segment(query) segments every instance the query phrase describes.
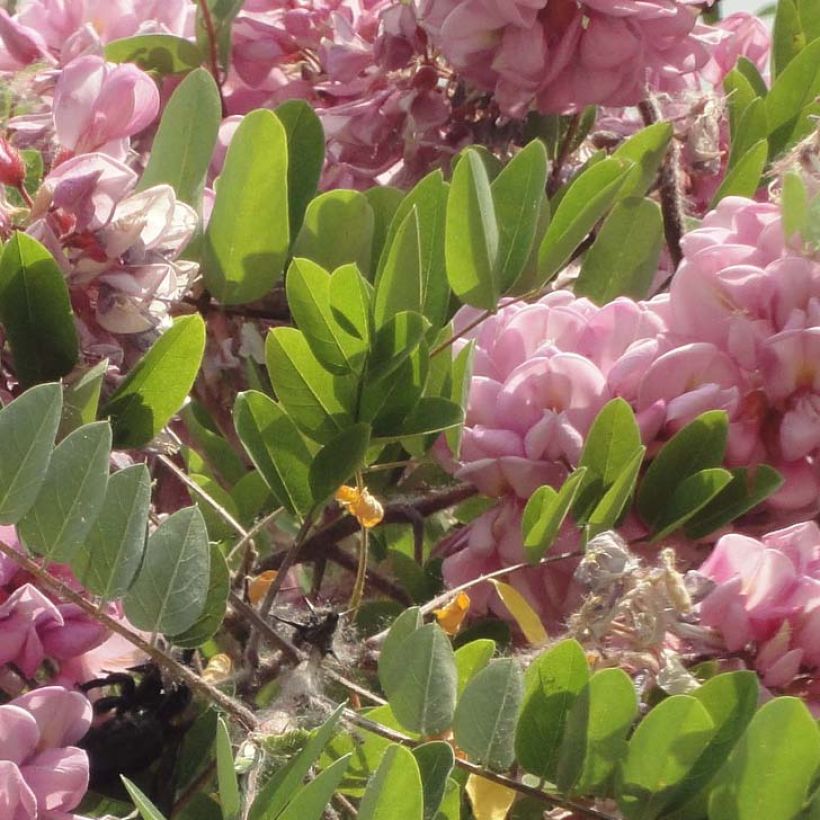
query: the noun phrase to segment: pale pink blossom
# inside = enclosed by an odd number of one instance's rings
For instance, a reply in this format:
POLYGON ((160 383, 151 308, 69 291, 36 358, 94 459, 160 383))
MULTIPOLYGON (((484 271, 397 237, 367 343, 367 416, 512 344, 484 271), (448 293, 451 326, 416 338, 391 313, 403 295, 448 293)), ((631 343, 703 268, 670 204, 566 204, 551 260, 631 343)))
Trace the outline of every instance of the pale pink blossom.
POLYGON ((70 820, 77 816, 71 812, 81 801, 88 787, 89 767, 87 753, 75 746, 90 728, 92 713, 91 705, 84 695, 55 686, 49 686, 34 690, 0 706, 0 816, 9 820, 70 820))
POLYGON ((135 65, 128 63, 118 65, 107 63, 100 57, 86 56, 71 61, 61 72, 55 88, 53 113, 57 139, 62 146, 78 154, 99 151, 123 160, 129 147, 129 137, 141 131, 153 122, 159 110, 159 93, 153 80, 135 65))
POLYGON ((730 652, 751 647, 755 652, 755 662, 766 686, 784 687, 802 670, 817 670, 820 666, 820 529, 810 521, 765 534, 760 540, 737 534, 726 535, 718 541, 712 554, 701 567, 700 572, 717 583, 717 587, 702 603, 700 609, 701 623, 719 630, 730 652))

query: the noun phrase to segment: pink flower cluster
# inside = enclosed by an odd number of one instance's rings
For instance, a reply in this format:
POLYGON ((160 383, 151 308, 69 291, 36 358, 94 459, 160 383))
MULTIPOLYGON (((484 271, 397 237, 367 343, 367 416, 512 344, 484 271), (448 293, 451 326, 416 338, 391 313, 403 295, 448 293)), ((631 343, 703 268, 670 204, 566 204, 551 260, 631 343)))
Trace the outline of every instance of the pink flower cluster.
POLYGON ((229 114, 243 114, 254 107, 271 106, 290 98, 307 99, 316 109, 326 130, 328 163, 323 187, 369 187, 378 178, 399 175, 408 183, 428 171, 441 155, 448 157, 460 146, 458 138, 448 134, 452 110, 441 86, 439 73, 425 54, 425 39, 416 22, 413 6, 385 1, 358 3, 348 1, 271 3, 265 0, 250 0, 239 14, 233 27, 233 62, 225 93, 229 114))
POLYGON ((54 686, 37 689, 0 706, 0 815, 6 820, 69 820, 78 816, 71 812, 80 803, 87 789, 89 777, 89 764, 86 752, 74 746, 90 728, 92 713, 91 704, 82 694, 54 686))
POLYGON ((192 35, 194 6, 184 0, 20 0, 18 13, 11 17, 0 8, 0 70, 14 70, 39 62, 64 65, 77 57, 88 54, 99 54, 105 44, 111 41, 140 34, 165 33, 188 36, 192 35))
MULTIPOLYGON (((32 678, 47 658, 60 665, 59 678, 62 682, 71 678, 71 671, 80 655, 102 644, 108 636, 108 630, 86 614, 76 604, 56 602, 40 589, 33 578, 21 569, 13 559, 0 555, 0 667, 11 662, 28 678, 32 678)), ((82 591, 81 587, 67 566, 51 564, 48 572, 76 591, 82 591)), ((0 527, 0 540, 10 546, 19 547, 14 527, 0 527)))
POLYGON ((497 0, 423 0, 419 16, 432 41, 461 75, 480 88, 493 93, 502 111, 513 117, 523 116, 533 103, 540 112, 568 113, 592 104, 619 106, 635 105, 646 96, 647 87, 663 88, 665 81, 680 86, 680 78, 704 67, 710 59, 709 28, 696 25, 696 12, 688 0, 642 0, 633 3, 620 0, 522 0, 504 3, 497 0))
POLYGON ((720 631, 730 652, 754 646, 755 664, 766 686, 784 687, 796 677, 801 669, 820 670, 820 528, 813 522, 805 522, 766 534, 760 540, 738 534, 726 535, 718 541, 713 552, 699 571, 717 583, 717 588, 701 603, 700 610, 701 622, 720 631))

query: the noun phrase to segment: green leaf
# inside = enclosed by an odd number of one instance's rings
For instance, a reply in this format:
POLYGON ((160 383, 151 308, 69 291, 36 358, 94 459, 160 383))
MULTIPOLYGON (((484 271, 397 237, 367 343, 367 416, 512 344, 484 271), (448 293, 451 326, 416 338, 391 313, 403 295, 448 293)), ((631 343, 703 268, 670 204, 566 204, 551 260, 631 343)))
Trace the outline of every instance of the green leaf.
POLYGON ((687 523, 685 529, 688 538, 701 538, 711 533, 755 507, 779 489, 783 483, 783 476, 768 465, 763 464, 753 468, 737 468, 731 471, 733 480, 687 523))
POLYGON ((766 141, 769 131, 766 113, 766 106, 763 98, 756 98, 751 101, 742 114, 731 142, 731 149, 728 166, 729 169, 734 169, 750 150, 754 148, 761 140, 766 141))
POLYGON ((817 0, 797 0, 797 8, 799 13, 801 25, 805 34, 806 42, 811 43, 820 36, 820 2, 817 0))
POLYGON ((102 507, 81 548, 71 563, 77 577, 87 589, 107 601, 118 599, 125 594, 140 567, 145 547, 151 494, 151 476, 145 464, 136 464, 110 475, 102 507))
POLYGON ((341 331, 345 346, 350 350, 349 356, 358 364, 358 357, 366 354, 373 334, 371 312, 372 288, 354 264, 349 264, 340 267, 333 272, 330 279, 329 294, 331 312, 341 331))
POLYGON ((402 311, 391 316, 378 330, 367 363, 366 379, 369 385, 380 381, 392 375, 403 362, 413 354, 430 326, 428 321, 419 313, 411 311, 402 311))
POLYGON ((284 127, 286 133, 288 158, 287 179, 289 223, 291 237, 297 236, 302 224, 307 207, 316 193, 324 161, 325 149, 325 137, 320 120, 308 103, 303 100, 291 99, 281 104, 273 111, 284 127))
POLYGON ((793 171, 783 175, 781 194, 781 208, 783 223, 783 233, 786 238, 791 238, 796 233, 803 233, 808 222, 808 214, 809 206, 807 190, 800 176, 793 171))
POLYGON ((732 480, 733 476, 729 471, 722 468, 707 468, 687 477, 676 486, 672 495, 663 505, 653 523, 654 534, 651 542, 658 542, 680 527, 715 498, 732 480))
POLYGON ((525 675, 525 692, 516 730, 515 751, 519 764, 530 773, 554 782, 557 775, 561 748, 569 713, 575 700, 589 682, 589 669, 583 648, 575 640, 565 640, 541 655, 528 668, 525 675))
POLYGON ((292 315, 316 358, 331 372, 343 374, 359 370, 366 350, 360 340, 354 339, 350 345, 350 334, 345 331, 334 317, 331 306, 330 287, 331 277, 325 270, 309 259, 297 258, 290 265, 286 279, 286 294, 292 315))
MULTIPOLYGON (((463 424, 464 412, 461 406, 452 401, 437 397, 427 397, 420 399, 414 410, 406 417, 401 426, 401 437, 425 435, 442 431, 463 424)), ((390 440, 390 437, 381 436, 386 440, 390 440)))
POLYGON ((124 599, 125 612, 132 625, 150 632, 161 632, 173 635, 185 631, 195 623, 203 611, 206 602, 210 576, 210 552, 206 527, 200 511, 195 507, 188 507, 174 513, 162 522, 155 532, 149 537, 143 563, 135 581, 124 599))
MULTIPOLYGON (((391 379, 382 382, 370 383, 365 382, 358 408, 358 418, 372 422, 374 438, 384 437, 386 441, 395 440, 401 437, 400 431, 409 414, 415 409, 419 402, 428 376, 429 360, 427 344, 423 341, 404 363, 400 365, 391 379)), ((428 422, 430 418, 421 420, 428 422)))
POLYGON ((406 749, 396 744, 391 744, 386 751, 380 765, 364 793, 358 812, 358 820, 423 820, 423 794, 419 768, 412 753, 406 749))
POLYGON ((816 777, 820 763, 820 731, 805 704, 796 697, 777 697, 765 704, 755 715, 718 776, 709 798, 709 820, 791 820, 798 817, 811 785, 816 777))
POLYGON ((769 85, 765 79, 761 76, 760 72, 756 66, 751 60, 744 56, 740 56, 737 61, 736 67, 751 85, 756 95, 760 97, 765 97, 768 93, 769 89, 769 85))
POLYGON ((453 748, 446 741, 432 741, 415 747, 412 751, 418 765, 423 788, 424 806, 423 816, 425 820, 434 820, 445 795, 449 777, 453 769, 455 759, 453 748))
POLYGON ((64 439, 54 450, 43 484, 34 504, 18 523, 18 533, 23 542, 34 552, 52 561, 67 562, 81 547, 103 505, 108 479, 108 464, 111 448, 111 429, 107 422, 96 422, 77 429, 64 439))
POLYGON ((673 135, 673 128, 671 122, 659 122, 642 129, 620 145, 613 155, 617 159, 628 160, 636 164, 629 172, 618 194, 619 198, 643 196, 656 180, 657 174, 673 135))
POLYGON ((451 288, 464 304, 495 311, 500 291, 497 270, 499 243, 499 232, 489 179, 481 158, 474 150, 468 148, 456 166, 449 192, 446 213, 445 250, 447 276, 451 288))
POLYGON ((344 430, 319 450, 310 466, 309 481, 313 497, 317 503, 322 503, 331 496, 363 466, 370 442, 371 428, 369 424, 357 423, 344 430))
POLYGON ((217 185, 215 203, 206 233, 203 249, 203 269, 205 285, 224 304, 241 304, 257 300, 270 291, 281 275, 290 243, 288 204, 288 154, 286 129, 271 111, 256 110, 245 116, 232 138, 217 185))
POLYGON ((220 717, 217 722, 216 739, 216 751, 217 777, 219 792, 219 799, 224 820, 233 820, 238 817, 241 807, 241 798, 237 776, 234 766, 233 751, 229 731, 224 719, 220 717))
POLYGON ((399 311, 409 311, 420 312, 423 304, 421 258, 421 249, 418 217, 416 210, 412 209, 399 227, 386 250, 387 258, 376 279, 375 287, 374 314, 375 325, 377 329, 381 328, 399 311))
POLYGON ((510 768, 515 758, 514 746, 516 722, 523 695, 523 678, 518 661, 509 657, 492 661, 470 680, 459 700, 453 723, 455 744, 469 755, 471 760, 487 768, 502 771, 510 768))
POLYGON ((625 759, 627 748, 627 736, 638 714, 638 698, 632 680, 621 668, 600 669, 589 680, 589 706, 586 745, 586 754, 582 771, 575 787, 575 792, 583 794, 606 794, 608 784, 619 762, 625 759))
POLYGON ((727 174, 714 196, 710 204, 710 208, 714 208, 722 199, 728 196, 741 196, 752 198, 760 186, 762 173, 766 165, 768 153, 768 144, 766 140, 760 140, 751 147, 727 174))
POLYGON ((217 544, 210 544, 210 578, 203 611, 191 627, 181 633, 174 635, 169 638, 175 646, 185 649, 197 648, 210 639, 217 631, 221 625, 225 615, 230 587, 230 574, 225 557, 217 544))
POLYGON ((276 820, 321 820, 334 794, 342 781, 349 766, 352 754, 347 754, 340 758, 299 789, 296 794, 283 811, 277 815, 276 820))
POLYGON ((777 78, 789 63, 806 45, 806 40, 795 3, 791 0, 778 0, 772 36, 772 78, 777 78))
POLYGON ((468 682, 487 665, 495 653, 496 643, 490 639, 476 639, 462 646, 455 651, 455 659, 458 677, 457 693, 460 698, 468 682))
POLYGON ((361 192, 340 189, 322 193, 310 202, 305 213, 303 224, 291 251, 291 256, 309 258, 327 270, 332 270, 349 263, 355 263, 366 276, 370 269, 372 244, 374 228, 374 215, 366 197, 361 192))
POLYGON ((313 734, 297 756, 284 767, 276 772, 257 795, 250 809, 249 820, 276 820, 291 800, 297 799, 305 777, 335 733, 345 708, 343 703, 334 712, 313 734))
POLYGON ((4 524, 16 524, 33 505, 45 479, 54 448, 54 440, 59 424, 62 405, 62 396, 59 384, 43 384, 26 391, 0 411, 0 521, 4 524))
POLYGON ((429 624, 415 630, 402 641, 400 650, 402 659, 402 672, 401 676, 393 674, 394 669, 382 675, 382 664, 379 668, 379 677, 393 713, 403 726, 410 730, 427 736, 440 733, 451 725, 455 708, 457 684, 457 674, 453 651, 449 640, 437 624, 429 624))
POLYGON ((138 362, 101 410, 102 415, 110 418, 113 430, 115 447, 122 449, 140 447, 146 444, 162 430, 183 404, 195 381, 205 348, 205 325, 200 315, 179 317, 138 362))
POLYGON ((192 444, 198 453, 202 455, 210 468, 222 481, 225 485, 231 487, 240 481, 248 472, 244 462, 221 432, 203 405, 192 399, 180 413, 191 439, 192 444))
POLYGON ((539 217, 544 202, 547 176, 547 155, 543 142, 534 139, 513 158, 493 181, 491 187, 499 231, 498 264, 497 276, 500 291, 505 294, 519 277, 532 251, 539 217))
POLYGON ((646 451, 646 447, 642 446, 635 451, 631 460, 624 467, 620 475, 606 491, 587 518, 589 532, 591 536, 615 526, 619 520, 634 490, 646 451))
POLYGON ((716 675, 691 694, 706 708, 716 728, 714 736, 668 801, 666 811, 681 820, 686 817, 705 817, 707 808, 708 785, 728 757, 732 749, 741 737, 756 710, 759 694, 759 685, 755 673, 750 671, 739 671, 716 675))
POLYGON ((108 359, 104 359, 83 373, 74 381, 65 384, 62 416, 58 434, 58 438, 63 438, 71 432, 84 424, 96 421, 102 384, 109 365, 108 359))
POLYGON ((815 40, 792 59, 783 71, 775 80, 766 98, 766 113, 771 134, 770 139, 771 155, 775 156, 787 147, 787 140, 801 116, 801 112, 820 95, 820 40, 815 40))
POLYGON ((379 262, 377 269, 374 273, 378 277, 378 271, 385 260, 383 253, 392 228, 394 218, 405 197, 405 192, 397 188, 389 186, 378 186, 367 189, 364 193, 374 214, 374 228, 372 246, 372 259, 379 262))
POLYGON ((379 263, 379 272, 385 266, 396 233, 411 211, 415 210, 418 219, 420 248, 420 271, 423 299, 423 313, 435 328, 442 326, 446 320, 450 291, 446 273, 445 244, 446 211, 448 195, 448 187, 440 170, 436 170, 424 177, 406 196, 397 207, 388 231, 379 263))
POLYGON ((404 658, 401 648, 406 639, 421 627, 423 623, 419 607, 413 606, 403 611, 393 622, 383 644, 378 660, 378 677, 383 689, 396 689, 400 686, 404 671, 404 658))
POLYGON ((618 794, 618 803, 627 820, 651 820, 663 816, 668 803, 715 735, 716 729, 707 709, 695 698, 688 695, 675 695, 664 700, 649 712, 639 724, 629 743, 628 753, 622 764, 618 794))
POLYGON ((280 506, 301 517, 313 507, 314 499, 308 478, 312 455, 291 417, 275 402, 267 396, 256 391, 246 391, 238 394, 234 408, 234 421, 238 435, 253 463, 264 479, 280 506))
MULTIPOLYGON (((470 340, 455 357, 452 363, 452 384, 450 398, 461 408, 465 416, 473 370, 473 355, 475 347, 474 341, 470 340)), ((459 458, 464 425, 460 424, 448 429, 445 433, 447 444, 454 456, 459 458)))
POLYGON ((71 371, 78 358, 78 342, 65 277, 49 251, 35 239, 21 231, 16 231, 5 245, 0 260, 0 316, 14 360, 15 374, 22 384, 26 386, 58 379, 71 371))
POLYGON ((702 414, 680 430, 663 446, 651 463, 641 483, 637 498, 637 509, 642 518, 648 523, 653 524, 678 485, 687 478, 701 470, 720 466, 725 452, 728 430, 728 420, 725 411, 716 410, 702 414))
POLYGON ((730 127, 730 133, 733 140, 737 137, 739 124, 742 116, 748 107, 758 96, 753 86, 740 70, 736 67, 725 76, 723 83, 724 94, 729 115, 730 127))
POLYGON ((168 34, 145 34, 114 40, 107 43, 104 49, 104 56, 107 61, 117 63, 133 63, 146 72, 154 72, 163 76, 190 72, 203 64, 203 55, 197 45, 184 38, 168 34))
POLYGON ((165 107, 151 150, 148 163, 137 186, 138 192, 160 184, 172 185, 178 199, 198 209, 200 204, 207 171, 216 141, 221 118, 221 104, 218 89, 210 73, 205 68, 198 68, 185 78, 174 91, 165 107))
POLYGON ((545 284, 567 263, 572 254, 612 205, 632 164, 612 156, 589 167, 573 180, 554 213, 538 252, 539 284, 545 284))
POLYGON ((548 485, 542 486, 532 494, 525 508, 522 520, 522 532, 524 549, 527 560, 533 564, 537 564, 552 545, 575 499, 586 473, 586 468, 580 466, 566 479, 558 492, 548 485))
POLYGON ((213 41, 215 40, 217 47, 218 59, 221 67, 227 72, 231 48, 231 27, 234 19, 243 5, 243 0, 205 0, 210 11, 210 23, 206 26, 201 4, 197 4, 195 27, 196 41, 203 53, 209 53, 213 41))
POLYGON ((311 351, 303 334, 292 328, 279 327, 270 332, 266 340, 266 359, 268 372, 277 395, 286 410, 296 423, 306 434, 319 443, 325 443, 353 423, 352 410, 355 400, 356 382, 348 377, 333 375, 322 366, 311 351))
POLYGON ((119 775, 128 793, 139 812, 143 820, 167 820, 164 816, 144 793, 124 775, 119 775))
POLYGON ((605 220, 594 243, 584 258, 580 274, 574 286, 574 291, 577 295, 586 296, 599 305, 603 305, 619 296, 627 296, 637 299, 645 297, 657 271, 663 240, 663 222, 660 207, 652 200, 645 198, 629 198, 617 203, 605 220))

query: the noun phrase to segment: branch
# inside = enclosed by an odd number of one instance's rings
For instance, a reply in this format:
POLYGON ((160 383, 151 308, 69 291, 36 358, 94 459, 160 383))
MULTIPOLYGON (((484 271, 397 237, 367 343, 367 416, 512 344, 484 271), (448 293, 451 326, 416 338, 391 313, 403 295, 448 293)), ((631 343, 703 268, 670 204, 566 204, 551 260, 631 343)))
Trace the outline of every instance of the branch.
MULTIPOLYGON (((685 219, 682 192, 683 188, 680 173, 681 153, 679 144, 673 135, 659 173, 659 185, 665 237, 673 265, 673 270, 676 270, 682 258, 681 240, 685 230, 685 219)), ((647 99, 639 103, 638 107, 645 124, 650 125, 660 121, 662 114, 654 98, 648 96, 647 99)), ((661 287, 668 285, 668 279, 661 287)))
POLYGON ((209 684, 163 651, 147 641, 139 634, 125 626, 121 622, 98 610, 95 605, 54 577, 33 560, 0 541, 0 553, 11 559, 36 578, 48 591, 62 599, 76 605, 84 612, 115 633, 124 638, 147 655, 173 678, 205 696, 243 724, 247 729, 255 729, 258 723, 254 714, 244 706, 209 684))
MULTIPOLYGON (((478 493, 474 485, 463 483, 411 499, 405 499, 385 505, 382 524, 399 523, 412 523, 416 514, 426 517, 456 505, 478 493)), ((295 562, 305 562, 324 557, 332 558, 327 552, 340 541, 359 531, 359 523, 355 518, 347 515, 339 518, 306 539, 296 555, 295 562)), ((278 569, 283 562, 284 554, 280 552, 264 559, 260 564, 259 570, 278 569)))

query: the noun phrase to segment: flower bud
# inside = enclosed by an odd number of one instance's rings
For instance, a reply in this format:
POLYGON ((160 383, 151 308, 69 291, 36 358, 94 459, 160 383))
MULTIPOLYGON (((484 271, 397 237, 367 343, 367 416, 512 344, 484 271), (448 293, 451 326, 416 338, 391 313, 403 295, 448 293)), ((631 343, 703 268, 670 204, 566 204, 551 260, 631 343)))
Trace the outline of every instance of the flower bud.
POLYGON ((22 157, 18 151, 5 139, 0 136, 0 183, 16 188, 21 187, 26 175, 26 168, 22 157))

